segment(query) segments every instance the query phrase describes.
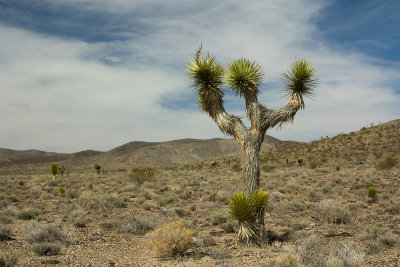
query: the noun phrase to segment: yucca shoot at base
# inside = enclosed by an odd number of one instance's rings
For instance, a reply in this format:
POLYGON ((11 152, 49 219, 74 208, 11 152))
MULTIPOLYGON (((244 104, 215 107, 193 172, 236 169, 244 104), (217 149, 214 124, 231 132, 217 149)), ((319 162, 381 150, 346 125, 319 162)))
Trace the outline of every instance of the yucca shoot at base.
POLYGON ((250 196, 245 192, 240 192, 232 195, 228 202, 229 209, 229 213, 233 219, 237 220, 239 224, 238 237, 240 242, 248 244, 257 237, 257 231, 260 230, 258 224, 260 217, 264 215, 264 211, 269 199, 269 194, 264 191, 257 191, 250 196))

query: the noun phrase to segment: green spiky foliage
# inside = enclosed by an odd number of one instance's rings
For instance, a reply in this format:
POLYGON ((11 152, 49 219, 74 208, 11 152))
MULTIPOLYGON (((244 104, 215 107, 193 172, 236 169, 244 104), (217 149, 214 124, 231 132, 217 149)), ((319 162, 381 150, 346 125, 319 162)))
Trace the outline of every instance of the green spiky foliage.
POLYGON ((230 198, 228 204, 229 208, 229 212, 230 216, 239 222, 238 236, 239 240, 243 243, 249 243, 252 238, 254 237, 256 229, 256 223, 254 215, 255 215, 255 209, 248 194, 244 192, 240 192, 235 194, 230 198))
POLYGON ((201 109, 205 111, 211 110, 215 102, 222 103, 223 93, 219 88, 223 83, 223 78, 224 70, 222 66, 216 62, 214 58, 208 55, 201 58, 197 55, 194 60, 189 62, 188 69, 189 74, 193 81, 193 86, 198 96, 198 102, 201 109))
POLYGON ((51 173, 53 176, 54 178, 56 175, 58 170, 57 163, 58 162, 53 162, 53 164, 52 162, 50 166, 51 172, 51 173))
POLYGON ((258 88, 261 84, 264 73, 261 66, 254 61, 243 58, 233 61, 227 68, 225 75, 225 82, 236 96, 238 95, 241 97, 252 94, 258 94, 258 88))
POLYGON ((255 209, 257 217, 257 220, 261 213, 262 215, 269 200, 269 196, 268 192, 260 190, 257 190, 252 196, 253 205, 255 209))
POLYGON ((238 233, 238 237, 240 242, 249 244, 251 240, 255 238, 257 229, 258 229, 257 223, 259 216, 264 214, 264 210, 266 206, 269 199, 269 195, 267 192, 258 190, 253 194, 249 196, 246 192, 240 192, 232 195, 228 202, 229 212, 232 218, 238 221, 239 225, 238 233))
POLYGON ((286 86, 284 90, 285 95, 289 95, 302 103, 300 108, 304 108, 304 104, 303 97, 307 97, 312 98, 314 94, 314 90, 317 84, 318 84, 318 80, 315 76, 315 69, 313 65, 307 61, 303 60, 295 60, 292 64, 290 70, 286 73, 282 73, 282 79, 286 86))
POLYGON ((97 163, 94 165, 94 167, 96 171, 99 176, 100 179, 101 169, 101 165, 97 163))

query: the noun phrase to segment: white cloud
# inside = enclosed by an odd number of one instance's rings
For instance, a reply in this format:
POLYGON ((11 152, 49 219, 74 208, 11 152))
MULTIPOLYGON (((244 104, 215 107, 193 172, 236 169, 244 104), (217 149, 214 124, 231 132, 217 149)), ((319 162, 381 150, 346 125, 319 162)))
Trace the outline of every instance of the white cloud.
MULTIPOLYGON (((398 118, 400 111, 397 104, 400 100, 399 95, 390 86, 400 74, 398 70, 378 66, 367 56, 330 47, 322 38, 313 24, 313 18, 321 13, 321 1, 257 1, 251 2, 227 1, 216 4, 212 2, 190 1, 178 8, 178 1, 123 1, 82 1, 70 0, 75 3, 110 12, 146 11, 150 15, 139 18, 148 29, 147 34, 140 36, 132 33, 131 40, 94 44, 45 36, 15 28, 0 25, 0 88, 2 97, 0 101, 0 113, 9 115, 0 117, 0 123, 4 127, 0 135, 0 146, 20 149, 35 148, 70 152, 86 149, 109 149, 133 140, 160 141, 182 138, 202 138, 223 137, 217 127, 207 115, 197 110, 168 110, 159 104, 163 96, 182 93, 192 89, 183 69, 200 43, 223 63, 242 56, 257 60, 266 70, 265 82, 274 86, 260 95, 260 101, 272 108, 280 108, 286 101, 277 87, 280 73, 287 70, 295 57, 309 59, 316 67, 321 83, 317 89, 315 101, 306 100, 306 109, 300 111, 296 116, 294 124, 281 130, 272 130, 268 133, 283 139, 308 140, 357 129, 372 122, 385 121, 398 118), (30 104, 23 110, 8 105, 14 101, 30 104), (102 58, 117 64, 109 65, 102 63, 102 58), (123 51, 123 56, 112 54, 113 50, 123 51), (152 9, 161 6, 166 7, 161 11, 152 9), (188 13, 178 13, 183 9, 188 13)), ((244 110, 236 110, 237 114, 244 115, 244 110)))

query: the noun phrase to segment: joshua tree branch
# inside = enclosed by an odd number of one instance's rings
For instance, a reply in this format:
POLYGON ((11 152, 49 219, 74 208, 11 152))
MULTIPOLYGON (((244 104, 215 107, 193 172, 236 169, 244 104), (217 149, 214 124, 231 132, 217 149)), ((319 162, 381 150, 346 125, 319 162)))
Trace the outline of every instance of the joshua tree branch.
POLYGON ((304 107, 303 99, 301 94, 294 93, 286 106, 280 109, 276 110, 271 110, 263 107, 262 112, 262 119, 261 128, 265 130, 269 128, 273 127, 277 125, 282 125, 289 122, 293 121, 295 115, 299 109, 304 107))

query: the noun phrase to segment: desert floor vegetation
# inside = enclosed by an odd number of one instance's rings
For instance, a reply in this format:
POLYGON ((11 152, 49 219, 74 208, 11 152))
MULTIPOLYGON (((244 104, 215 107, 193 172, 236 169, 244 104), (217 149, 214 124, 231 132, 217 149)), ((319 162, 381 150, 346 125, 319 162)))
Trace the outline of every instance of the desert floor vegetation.
POLYGON ((85 168, 59 163, 65 166, 67 171, 53 179, 48 164, 44 165, 24 164, 0 167, 0 266, 128 266, 400 266, 400 120, 359 130, 358 131, 307 143, 285 142, 263 145, 261 166, 260 189, 269 193, 269 200, 265 210, 266 240, 260 247, 250 247, 237 240, 238 222, 229 215, 229 198, 244 189, 241 179, 241 155, 234 153, 204 161, 180 164, 176 162, 167 164, 121 166, 103 163, 100 179, 94 172, 92 162, 85 168))

